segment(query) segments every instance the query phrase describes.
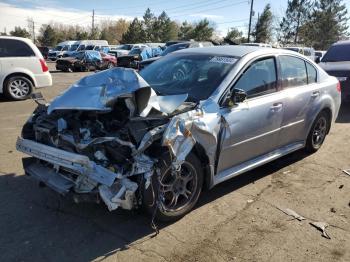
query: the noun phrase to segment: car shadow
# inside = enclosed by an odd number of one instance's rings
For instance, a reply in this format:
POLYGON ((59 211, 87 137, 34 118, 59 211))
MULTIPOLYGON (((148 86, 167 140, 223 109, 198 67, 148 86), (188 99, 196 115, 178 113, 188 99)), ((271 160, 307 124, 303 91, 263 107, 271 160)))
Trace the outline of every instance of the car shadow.
MULTIPOLYGON (((0 210, 0 230, 2 236, 0 240, 0 250, 3 261, 39 261, 43 260, 54 261, 62 261, 62 257, 66 261, 81 261, 102 260, 120 251, 125 250, 138 243, 147 241, 154 236, 154 230, 150 227, 151 219, 140 211, 135 212, 122 210, 109 212, 103 204, 99 205, 88 203, 75 204, 70 199, 62 197, 46 188, 39 190, 38 185, 33 179, 24 175, 9 174, 0 175, 0 197, 3 204, 0 210)), ((306 157, 302 150, 224 182, 210 190, 204 191, 196 208, 201 207, 231 192, 254 182, 306 157)), ((160 230, 170 225, 158 223, 160 230)))
POLYGON ((336 118, 336 123, 349 123, 350 121, 350 102, 342 102, 338 115, 337 120, 336 118))
POLYGON ((247 185, 253 183, 286 167, 303 159, 309 155, 303 150, 299 150, 259 167, 228 180, 216 186, 210 190, 205 190, 202 194, 197 205, 197 208, 213 201, 223 196, 247 185))

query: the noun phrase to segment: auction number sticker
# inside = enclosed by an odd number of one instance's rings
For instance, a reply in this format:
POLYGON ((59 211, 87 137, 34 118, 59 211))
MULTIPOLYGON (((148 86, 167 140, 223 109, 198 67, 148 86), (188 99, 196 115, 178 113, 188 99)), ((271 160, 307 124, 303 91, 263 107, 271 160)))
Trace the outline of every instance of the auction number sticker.
POLYGON ((236 58, 230 57, 224 57, 217 56, 213 57, 210 61, 210 62, 217 63, 232 64, 234 64, 237 60, 236 58))

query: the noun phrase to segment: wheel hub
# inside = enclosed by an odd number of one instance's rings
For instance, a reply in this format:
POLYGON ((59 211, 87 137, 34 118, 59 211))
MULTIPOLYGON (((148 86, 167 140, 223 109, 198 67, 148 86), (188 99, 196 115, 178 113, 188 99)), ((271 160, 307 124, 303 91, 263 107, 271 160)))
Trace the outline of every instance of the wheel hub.
POLYGON ((159 182, 160 184, 160 191, 162 203, 163 208, 168 211, 176 211, 181 209, 190 204, 192 200, 194 194, 197 188, 197 179, 194 168, 189 164, 184 163, 179 171, 172 170, 170 166, 162 175, 159 182))

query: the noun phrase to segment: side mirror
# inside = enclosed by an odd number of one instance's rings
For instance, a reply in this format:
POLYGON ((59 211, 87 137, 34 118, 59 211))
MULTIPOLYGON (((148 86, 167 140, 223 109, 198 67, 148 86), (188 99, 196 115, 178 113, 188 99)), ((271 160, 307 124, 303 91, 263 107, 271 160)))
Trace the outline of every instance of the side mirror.
POLYGON ((232 106, 245 101, 247 96, 247 94, 244 90, 240 89, 233 89, 227 96, 224 102, 224 106, 231 107, 233 107, 232 106))
POLYGON ((234 103, 235 104, 240 103, 245 101, 247 97, 247 93, 244 90, 240 89, 233 89, 231 94, 231 98, 234 103))

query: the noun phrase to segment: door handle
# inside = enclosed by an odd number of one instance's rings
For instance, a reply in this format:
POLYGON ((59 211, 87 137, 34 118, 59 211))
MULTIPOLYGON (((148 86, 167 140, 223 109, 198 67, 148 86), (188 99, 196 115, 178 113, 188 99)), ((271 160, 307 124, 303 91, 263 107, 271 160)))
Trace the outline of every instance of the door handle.
POLYGON ((277 103, 273 104, 271 107, 270 106, 271 110, 276 111, 280 110, 282 107, 283 106, 282 103, 277 103))
POLYGON ((320 92, 318 91, 314 91, 311 95, 312 98, 315 98, 319 96, 320 94, 320 92))

